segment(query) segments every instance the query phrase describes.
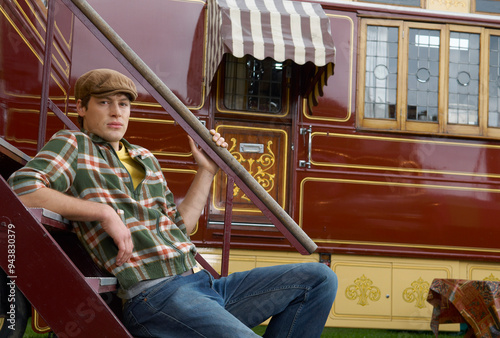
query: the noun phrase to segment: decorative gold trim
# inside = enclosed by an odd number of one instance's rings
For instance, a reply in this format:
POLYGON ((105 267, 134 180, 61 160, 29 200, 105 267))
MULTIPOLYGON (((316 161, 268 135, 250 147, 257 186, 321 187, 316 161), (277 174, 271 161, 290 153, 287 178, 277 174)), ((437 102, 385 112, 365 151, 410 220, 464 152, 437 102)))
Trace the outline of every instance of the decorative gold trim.
POLYGON ((195 170, 191 169, 187 169, 169 168, 162 168, 162 171, 167 172, 187 173, 195 174, 198 172, 195 170))
MULTIPOLYGON (((243 126, 225 125, 220 125, 216 127, 216 131, 220 132, 220 128, 234 129, 257 130, 262 130, 268 132, 282 133, 285 139, 284 142, 285 151, 283 151, 284 157, 284 166, 282 182, 278 184, 278 190, 281 183, 282 195, 282 199, 281 203, 277 201, 283 209, 285 207, 286 199, 286 191, 288 172, 287 170, 288 166, 288 153, 286 150, 288 147, 288 135, 286 131, 281 129, 264 129, 260 128, 243 126)), ((216 210, 220 211, 224 211, 226 207, 218 207, 215 203, 216 197, 215 193, 216 193, 215 189, 212 189, 212 207, 216 210)), ((253 213, 261 213, 260 209, 255 208, 251 209, 233 208, 233 211, 237 211, 253 213)), ((217 175, 213 183, 214 187, 217 183, 217 175)))
MULTIPOLYGON (((129 120, 130 121, 146 123, 164 124, 175 125, 176 122, 173 120, 165 120, 157 119, 151 118, 153 119, 146 118, 130 117, 129 120)), ((165 152, 156 151, 152 151, 152 154, 156 156, 158 155, 162 156, 181 157, 188 157, 192 156, 192 152, 183 153, 165 152)))
MULTIPOLYGON (((132 121, 146 123, 164 124, 175 125, 176 122, 173 120, 165 120, 152 118, 148 118, 130 117, 128 121, 132 121)), ((178 157, 188 157, 192 156, 192 152, 182 153, 167 152, 151 151, 152 154, 157 155, 165 156, 178 157)), ((74 112, 70 112, 66 115, 74 117, 79 116, 74 112)))
POLYGON ((349 77, 349 84, 348 82, 349 90, 348 100, 347 107, 347 114, 345 118, 335 118, 315 116, 310 115, 306 112, 308 111, 307 104, 307 98, 302 98, 302 113, 304 117, 311 120, 315 120, 335 122, 346 122, 351 118, 352 114, 352 96, 353 98, 352 89, 353 75, 354 53, 354 23, 352 19, 348 16, 341 15, 327 14, 327 16, 341 18, 346 18, 351 24, 351 29, 350 42, 351 40, 350 49, 349 77))
POLYGON ((348 286, 345 291, 345 295, 348 300, 355 300, 359 298, 357 304, 363 306, 369 305, 368 299, 374 302, 380 300, 381 292, 379 287, 373 285, 373 281, 368 278, 363 274, 362 276, 354 280, 353 284, 348 286))
POLYGON ((32 324, 35 330, 36 330, 43 333, 51 331, 50 326, 47 325, 42 327, 43 326, 40 326, 39 318, 40 320, 40 315, 37 311, 37 310, 33 308, 34 313, 32 317, 32 324))
MULTIPOLYGON (((495 193, 500 193, 500 189, 475 188, 439 185, 421 184, 416 184, 393 182, 372 181, 354 180, 343 179, 323 178, 308 177, 301 181, 299 195, 299 226, 303 228, 303 211, 304 199, 303 192, 305 183, 310 181, 325 182, 333 182, 351 184, 376 185, 381 186, 393 186, 415 188, 442 189, 447 190, 477 191, 495 193)), ((375 242, 356 241, 346 240, 331 240, 319 238, 312 240, 318 243, 341 244, 372 246, 385 246, 392 247, 415 248, 421 248, 439 250, 449 250, 472 251, 492 253, 500 253, 500 249, 451 246, 431 245, 419 245, 403 243, 375 242)))
MULTIPOLYGON (((43 30, 46 32, 46 21, 42 20, 37 13, 33 7, 29 2, 28 0, 24 0, 34 15, 36 19, 39 23, 43 30)), ((63 40, 67 48, 71 51, 73 34, 71 34, 70 39, 71 40, 67 41, 60 30, 57 25, 57 22, 55 22, 55 28, 60 35, 62 40, 63 40)), ((17 0, 14 0, 18 6, 18 7, 22 12, 27 20, 30 24, 33 29, 37 34, 41 40, 45 43, 44 39, 38 31, 33 24, 28 18, 26 14, 17 2, 17 0)), ((72 16, 72 20, 74 23, 74 16, 72 16)), ((46 9, 45 12, 47 12, 46 9)))
POLYGON ((411 286, 406 288, 403 292, 402 297, 405 302, 410 303, 416 302, 415 307, 422 309, 426 307, 426 301, 430 286, 430 284, 422 279, 420 276, 419 279, 411 283, 411 286))
MULTIPOLYGON (((53 45, 59 55, 66 65, 64 70, 63 67, 55 57, 56 56, 52 55, 53 63, 54 61, 68 78, 69 76, 69 64, 61 51, 57 45, 54 40, 53 45)), ((14 1, 16 5, 25 18, 27 23, 31 26, 33 30, 38 36, 45 46, 45 39, 41 35, 34 25, 29 19, 27 15, 24 11, 20 5, 17 0, 14 1)), ((41 20, 29 2, 25 0, 26 3, 30 9, 44 31, 46 31, 45 23, 41 20)), ((65 39, 58 27, 56 22, 55 25, 55 29, 59 32, 62 39, 71 52, 70 44, 65 39)))
MULTIPOLYGON (((11 97, 22 98, 32 99, 40 101, 39 100, 41 99, 40 95, 20 94, 12 92, 6 91, 4 93, 11 97)), ((49 98, 53 101, 66 101, 66 96, 52 96, 49 98)))
POLYGON ((318 238, 319 239, 313 239, 314 242, 319 243, 337 244, 346 245, 373 246, 382 246, 400 248, 413 248, 426 249, 454 251, 473 251, 491 253, 500 253, 500 249, 489 249, 473 247, 450 246, 430 245, 419 245, 404 243, 378 242, 359 241, 343 240, 330 240, 318 238))
MULTIPOLYGON (((159 108, 163 109, 163 107, 158 103, 154 103, 139 101, 135 101, 131 103, 131 106, 144 107, 155 108, 159 108)), ((185 106, 190 110, 197 110, 202 108, 202 106, 196 107, 185 106)), ((152 113, 161 114, 169 114, 165 110, 163 111, 154 112, 152 113)), ((69 99, 71 101, 75 101, 75 100, 74 96, 70 96, 69 99)))
MULTIPOLYGON (((28 41, 25 36, 21 33, 20 29, 16 26, 14 22, 7 14, 5 10, 1 4, 0 5, 0 11, 11 25, 16 31, 21 38, 25 43, 26 45, 32 52, 42 65, 43 65, 43 60, 40 55, 38 55, 34 48, 28 41)), ((54 77, 53 72, 51 72, 51 77, 55 82, 64 94, 65 95, 67 94, 66 91, 58 80, 54 77)), ((60 69, 64 72, 64 70, 60 69)))
MULTIPOLYGON (((475 270, 498 271, 500 274, 500 267, 498 266, 487 266, 475 265, 471 265, 473 266, 469 266, 468 274, 466 277, 466 278, 471 279, 475 270)), ((497 277, 492 276, 495 278, 497 277)), ((485 280, 487 280, 486 277, 485 280)), ((492 272, 491 275, 493 274, 492 272)))
MULTIPOLYGON (((496 145, 473 144, 462 142, 450 142, 431 140, 421 140, 406 138, 385 137, 360 135, 343 134, 326 132, 313 132, 311 137, 317 136, 334 137, 356 139, 361 139, 394 142, 438 145, 466 147, 484 149, 500 149, 500 146, 496 145)), ((352 165, 341 163, 337 163, 317 162, 311 159, 311 163, 316 166, 357 169, 366 169, 412 173, 443 174, 477 177, 500 178, 500 174, 487 173, 483 174, 470 172, 450 171, 439 170, 421 169, 398 167, 391 167, 364 165, 352 165)))
MULTIPOLYGON (((270 174, 268 171, 273 168, 276 163, 276 157, 271 148, 273 141, 269 140, 268 139, 266 148, 268 152, 264 152, 257 160, 245 158, 243 154, 236 150, 237 142, 236 138, 231 138, 230 142, 231 144, 228 150, 234 158, 235 157, 240 164, 247 163, 248 165, 247 172, 255 178, 268 194, 275 186, 275 174, 270 174), (254 164, 257 164, 257 172, 254 173, 254 164)), ((241 199, 248 201, 252 201, 241 190, 238 186, 235 186, 233 190, 233 197, 235 197, 242 193, 241 199)))
POLYGON ((489 281, 500 282, 500 279, 493 275, 493 274, 492 272, 489 276, 484 278, 483 280, 485 281, 489 281))

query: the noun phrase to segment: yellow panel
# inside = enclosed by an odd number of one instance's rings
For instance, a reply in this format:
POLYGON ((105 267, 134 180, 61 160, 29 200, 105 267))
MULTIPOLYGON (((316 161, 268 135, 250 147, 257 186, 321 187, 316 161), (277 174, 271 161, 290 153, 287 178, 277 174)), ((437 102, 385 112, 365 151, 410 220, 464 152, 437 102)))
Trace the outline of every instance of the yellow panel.
POLYGON ((460 13, 470 13, 470 0, 452 0, 454 1, 446 0, 433 0, 427 2, 427 9, 431 10, 444 11, 448 11, 460 13))
POLYGON ((256 262, 255 257, 249 257, 237 255, 231 255, 230 257, 229 270, 229 274, 233 273, 234 272, 246 271, 252 269, 256 267, 256 262))
POLYGON ((391 263, 347 262, 336 262, 331 266, 338 276, 339 282, 339 286, 336 300, 335 300, 331 316, 334 318, 341 317, 379 319, 390 320, 391 310, 391 263))
MULTIPOLYGON (((318 262, 320 257, 316 254, 310 255, 301 255, 297 253, 289 252, 261 251, 249 250, 230 250, 229 269, 229 273, 249 270, 258 267, 275 266, 277 265, 310 262, 318 262)), ((222 249, 206 248, 198 248, 198 250, 203 257, 214 269, 220 273, 221 269, 221 259, 222 249)))
POLYGON ((488 264, 477 262, 473 262, 471 263, 464 263, 466 267, 466 274, 465 278, 472 280, 481 280, 500 281, 500 264, 488 264))
POLYGON ((425 320, 430 321, 432 315, 433 307, 426 301, 430 285, 435 278, 451 278, 452 268, 449 266, 416 266, 408 262, 408 265, 393 265, 393 320, 399 319, 416 320, 425 320))

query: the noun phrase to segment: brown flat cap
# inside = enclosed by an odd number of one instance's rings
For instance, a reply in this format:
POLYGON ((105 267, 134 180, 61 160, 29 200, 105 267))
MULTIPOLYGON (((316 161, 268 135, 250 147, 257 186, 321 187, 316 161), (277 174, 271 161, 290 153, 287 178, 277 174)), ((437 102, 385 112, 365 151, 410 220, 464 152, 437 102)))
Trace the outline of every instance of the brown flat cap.
POLYGON ((126 76, 116 71, 109 69, 95 69, 83 74, 77 81, 75 85, 75 100, 82 99, 89 95, 97 96, 112 95, 119 93, 125 93, 130 95, 131 101, 134 101, 138 96, 136 87, 133 81, 126 76))

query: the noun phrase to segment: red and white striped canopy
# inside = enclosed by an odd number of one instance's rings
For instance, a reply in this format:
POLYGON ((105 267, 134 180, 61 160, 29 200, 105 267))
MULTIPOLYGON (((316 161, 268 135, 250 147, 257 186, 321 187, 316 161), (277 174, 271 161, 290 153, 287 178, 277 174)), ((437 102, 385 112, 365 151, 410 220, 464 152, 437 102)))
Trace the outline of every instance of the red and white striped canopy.
POLYGON ((222 59, 224 53, 229 53, 239 58, 249 54, 260 60, 270 57, 279 62, 290 60, 301 65, 307 62, 313 62, 318 68, 335 62, 335 49, 331 33, 329 19, 319 4, 305 2, 282 0, 207 0, 208 22, 207 65, 206 73, 207 89, 222 59))

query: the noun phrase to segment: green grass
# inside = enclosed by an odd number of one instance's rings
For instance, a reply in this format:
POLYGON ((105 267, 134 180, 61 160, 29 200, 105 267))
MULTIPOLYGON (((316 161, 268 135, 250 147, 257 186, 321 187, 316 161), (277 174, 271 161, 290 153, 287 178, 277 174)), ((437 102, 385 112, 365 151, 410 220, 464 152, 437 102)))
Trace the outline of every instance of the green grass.
MULTIPOLYGON (((411 338, 416 337, 421 338, 430 337, 435 337, 431 331, 409 331, 393 330, 371 329, 335 328, 325 328, 320 338, 393 338, 411 338)), ((439 332, 439 338, 447 337, 460 338, 465 336, 464 332, 448 333, 439 332)), ((254 329, 257 334, 262 335, 265 331, 265 326, 260 326, 254 329)))
MULTIPOLYGON (((416 337, 418 338, 435 337, 431 331, 409 331, 393 330, 371 329, 332 328, 325 328, 321 337, 324 338, 395 338, 411 338, 416 337)), ((26 331, 23 338, 45 338, 50 336, 47 334, 40 335, 33 332, 31 328, 31 318, 27 326, 26 331)), ((439 338, 459 338, 464 337, 464 332, 450 333, 439 332, 439 338)), ((253 329, 257 334, 261 335, 265 332, 266 326, 260 326, 253 329)))

